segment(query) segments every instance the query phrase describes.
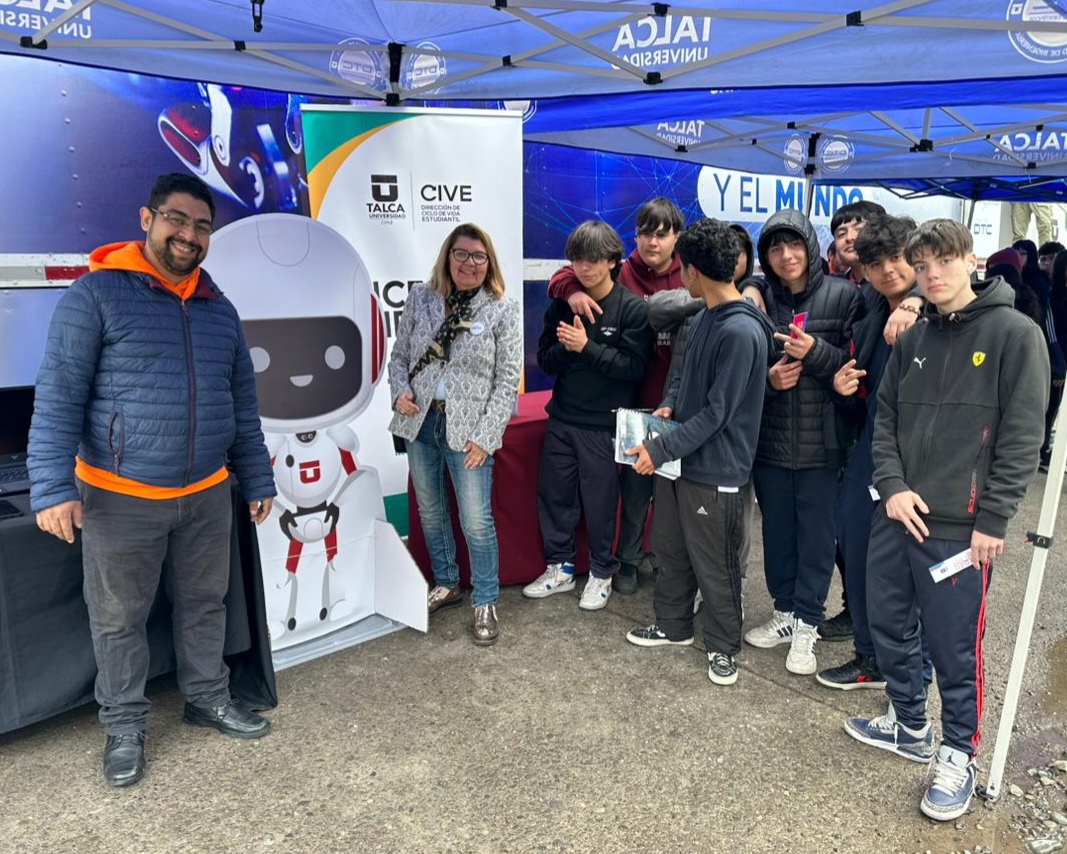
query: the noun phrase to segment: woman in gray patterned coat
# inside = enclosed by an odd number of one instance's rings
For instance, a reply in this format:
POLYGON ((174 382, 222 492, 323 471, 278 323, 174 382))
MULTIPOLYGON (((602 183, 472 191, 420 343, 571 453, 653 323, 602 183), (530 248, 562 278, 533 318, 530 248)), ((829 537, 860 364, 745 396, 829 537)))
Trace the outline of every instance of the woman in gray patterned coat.
POLYGON ((443 244, 428 281, 410 290, 388 365, 394 412, 389 431, 406 442, 411 474, 435 582, 428 598, 429 613, 463 602, 445 478, 446 468, 454 486, 462 531, 470 554, 475 644, 490 645, 499 637, 495 604, 499 595, 498 546, 491 506, 493 452, 501 446, 502 435, 512 413, 522 367, 522 329, 518 302, 504 298, 504 284, 491 239, 481 228, 469 222, 456 227, 443 244))

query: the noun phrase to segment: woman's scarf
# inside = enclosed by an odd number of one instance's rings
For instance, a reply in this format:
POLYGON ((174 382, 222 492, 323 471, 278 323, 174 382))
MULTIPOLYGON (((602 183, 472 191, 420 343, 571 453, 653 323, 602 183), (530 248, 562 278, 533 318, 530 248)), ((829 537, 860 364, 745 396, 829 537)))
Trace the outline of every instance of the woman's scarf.
POLYGON ((409 372, 409 382, 425 367, 437 360, 448 361, 452 343, 460 332, 469 331, 472 325, 472 316, 471 303, 474 297, 481 289, 463 290, 456 289, 445 299, 446 317, 428 345, 426 350, 409 372))

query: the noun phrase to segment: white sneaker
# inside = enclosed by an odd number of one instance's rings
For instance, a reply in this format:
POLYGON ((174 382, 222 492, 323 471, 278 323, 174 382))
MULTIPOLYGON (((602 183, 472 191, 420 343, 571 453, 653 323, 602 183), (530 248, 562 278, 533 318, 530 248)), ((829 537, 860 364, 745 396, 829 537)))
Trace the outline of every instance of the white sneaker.
POLYGON ((579 608, 583 610, 598 610, 605 607, 612 592, 612 578, 598 578, 590 574, 579 602, 579 608))
POLYGON ((545 571, 538 578, 523 588, 523 595, 528 598, 543 598, 556 593, 566 592, 575 589, 574 566, 571 562, 549 563, 545 571))
POLYGON ((791 647, 786 660, 786 668, 789 672, 800 675, 810 675, 817 672, 817 662, 814 653, 815 644, 819 638, 817 626, 808 624, 797 618, 794 625, 791 647))
POLYGON ((766 623, 750 630, 745 634, 744 639, 748 644, 761 648, 772 648, 778 645, 792 642, 794 618, 792 613, 775 610, 771 619, 766 623))

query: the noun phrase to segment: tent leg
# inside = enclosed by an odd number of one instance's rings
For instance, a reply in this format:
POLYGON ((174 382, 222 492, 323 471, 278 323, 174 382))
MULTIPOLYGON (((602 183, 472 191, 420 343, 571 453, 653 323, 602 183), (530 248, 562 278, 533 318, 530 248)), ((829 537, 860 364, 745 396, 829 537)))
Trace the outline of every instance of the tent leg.
POLYGON ((973 221, 975 213, 976 205, 976 200, 972 200, 970 203, 970 207, 968 211, 967 220, 966 224, 969 231, 971 231, 973 227, 973 221))
POLYGON ((985 787, 979 790, 980 795, 990 801, 997 801, 1001 794, 1001 784, 1017 710, 1034 623, 1039 602, 1044 573, 1056 521, 1067 460, 1067 427, 1064 423, 1064 408, 1062 405, 1056 420, 1056 430, 1037 531, 1039 538, 1047 538, 1045 546, 1035 545, 1001 715, 994 748, 993 757, 985 787))
POLYGON ((814 198, 814 182, 809 178, 804 178, 804 212, 806 217, 811 218, 811 214, 814 198))

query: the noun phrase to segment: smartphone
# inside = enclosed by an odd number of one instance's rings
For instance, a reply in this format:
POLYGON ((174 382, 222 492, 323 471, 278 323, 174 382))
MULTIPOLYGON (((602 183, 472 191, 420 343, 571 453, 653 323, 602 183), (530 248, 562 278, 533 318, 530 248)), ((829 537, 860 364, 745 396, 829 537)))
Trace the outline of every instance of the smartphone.
POLYGON ((22 511, 17 508, 14 504, 6 500, 0 499, 0 520, 19 517, 23 515, 22 511))
MULTIPOLYGON (((801 332, 805 331, 807 312, 799 312, 801 313, 794 314, 791 323, 799 328, 801 332)), ((795 334, 791 337, 797 337, 795 334)))

